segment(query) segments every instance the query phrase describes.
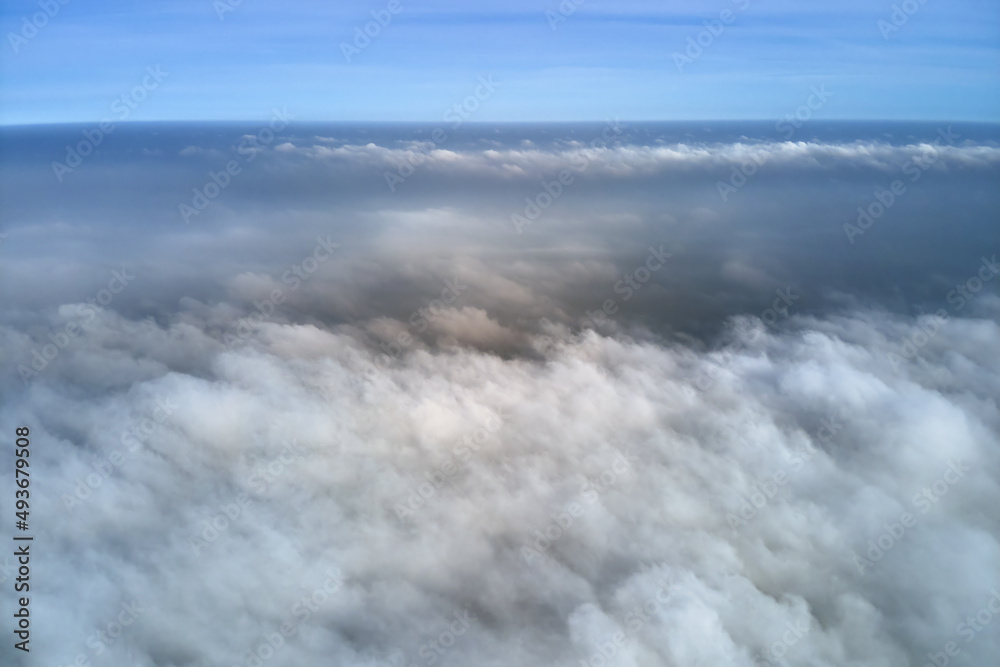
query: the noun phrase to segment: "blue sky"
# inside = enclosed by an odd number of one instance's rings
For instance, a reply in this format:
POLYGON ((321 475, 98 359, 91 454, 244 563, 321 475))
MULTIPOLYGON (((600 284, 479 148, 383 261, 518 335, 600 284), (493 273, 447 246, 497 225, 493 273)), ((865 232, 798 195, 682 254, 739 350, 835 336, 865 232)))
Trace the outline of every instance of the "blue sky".
POLYGON ((468 118, 475 121, 750 119, 780 119, 807 101, 811 86, 823 84, 833 95, 814 116, 832 119, 1000 120, 1000 3, 989 0, 908 0, 914 12, 889 33, 895 0, 846 0, 836 3, 777 0, 715 0, 706 2, 585 0, 571 13, 572 0, 562 3, 564 18, 553 30, 546 12, 560 12, 558 0, 475 3, 452 0, 399 0, 400 11, 349 63, 341 48, 391 0, 338 3, 253 0, 151 0, 143 1, 5 1, 0 16, 5 41, 0 49, 0 124, 119 120, 111 105, 142 82, 148 67, 159 67, 167 76, 130 109, 127 120, 254 120, 268 118, 274 108, 285 108, 298 120, 439 121, 450 108, 474 93, 482 75, 501 84, 468 118), (678 67, 675 56, 700 34, 702 53, 678 67), (52 15, 34 35, 23 23, 47 4, 52 15), (705 21, 729 19, 717 35, 706 33, 705 21))

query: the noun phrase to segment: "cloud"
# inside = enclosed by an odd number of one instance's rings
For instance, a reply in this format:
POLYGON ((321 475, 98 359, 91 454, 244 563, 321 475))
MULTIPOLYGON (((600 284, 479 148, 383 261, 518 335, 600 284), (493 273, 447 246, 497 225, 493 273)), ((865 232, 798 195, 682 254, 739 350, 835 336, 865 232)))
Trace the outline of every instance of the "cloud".
POLYGON ((900 141, 680 141, 681 131, 654 128, 606 149, 591 147, 582 128, 529 131, 485 145, 480 129, 435 149, 420 132, 363 134, 355 128, 300 128, 255 157, 192 225, 179 224, 175 207, 225 161, 205 154, 178 155, 186 145, 227 152, 249 128, 223 126, 211 137, 165 126, 156 137, 123 126, 106 154, 57 188, 43 151, 10 150, 12 199, 2 247, 8 305, 1 313, 0 430, 31 426, 37 587, 32 589, 37 664, 220 665, 521 665, 613 665, 922 665, 954 642, 969 665, 998 654, 997 621, 982 625, 998 582, 1000 473, 1000 302, 996 290, 996 147, 988 138, 940 149, 926 172, 852 245, 842 229, 932 144, 934 130, 900 141), (520 235, 508 223, 554 174, 577 163, 588 169, 520 235), (726 202, 718 197, 716 182, 758 156, 765 165, 726 202), (412 179, 390 194, 382 176, 400 157, 427 156, 412 179), (107 299, 116 273, 128 272, 128 286, 107 299), (140 146, 171 156, 148 166, 140 146))
MULTIPOLYGON (((5 430, 30 422, 39 484, 38 570, 50 579, 32 599, 39 615, 67 615, 61 641, 39 645, 39 660, 66 664, 80 653, 97 658, 87 639, 134 598, 144 611, 102 654, 137 664, 242 664, 277 634, 274 664, 313 664, 319 656, 344 665, 422 664, 429 650, 444 664, 574 665, 612 647, 624 663, 748 665, 753 659, 818 664, 908 664, 950 642, 961 619, 985 607, 997 585, 1000 525, 984 508, 1000 503, 997 408, 1000 326, 995 319, 954 318, 925 346, 895 367, 890 357, 926 323, 873 311, 821 319, 797 318, 785 334, 745 326, 728 347, 702 353, 674 343, 551 328, 528 337, 537 356, 500 357, 474 349, 519 337, 476 308, 455 308, 433 321, 458 347, 409 349, 387 363, 350 331, 269 323, 241 349, 227 350, 191 312, 167 325, 128 320, 103 309, 72 346, 0 413, 5 430), (455 615, 467 612, 475 620, 461 635, 447 637, 455 615), (280 626, 294 619, 294 635, 282 637, 280 626), (334 567, 344 583, 327 582, 334 567)), ((983 663, 1000 647, 991 629, 958 644, 966 658, 983 663)), ((4 326, 4 349, 21 354, 32 342, 4 326)))
POLYGON ((1000 147, 982 145, 960 146, 920 143, 901 145, 861 142, 842 144, 795 141, 709 145, 680 144, 653 146, 612 146, 574 141, 552 151, 528 147, 521 149, 452 150, 435 147, 433 142, 417 142, 409 147, 397 148, 369 143, 365 145, 346 144, 333 148, 324 145, 296 146, 288 142, 275 149, 285 153, 294 153, 317 160, 344 160, 391 169, 406 165, 448 173, 470 173, 493 177, 513 178, 555 173, 563 169, 603 176, 619 177, 646 176, 676 169, 710 170, 750 164, 784 170, 803 169, 829 171, 847 163, 860 168, 891 172, 908 162, 924 160, 934 169, 989 169, 1000 165, 1000 147))

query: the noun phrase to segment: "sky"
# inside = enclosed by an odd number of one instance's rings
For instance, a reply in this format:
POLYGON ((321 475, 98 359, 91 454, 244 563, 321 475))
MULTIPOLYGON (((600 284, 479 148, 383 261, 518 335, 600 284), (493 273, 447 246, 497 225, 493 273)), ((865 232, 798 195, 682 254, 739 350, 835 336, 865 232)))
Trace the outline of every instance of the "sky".
POLYGON ((827 119, 995 121, 1000 119, 1000 5, 990 0, 913 0, 905 6, 887 0, 808 3, 785 0, 716 0, 707 2, 565 1, 470 3, 451 0, 287 3, 263 0, 180 0, 143 2, 5 2, 0 10, 2 98, 0 122, 5 125, 115 120, 260 120, 285 107, 299 121, 438 121, 456 105, 468 102, 467 121, 493 122, 605 120, 616 117, 635 120, 776 119, 808 102, 812 86, 826 86, 833 96, 820 112, 827 119), (124 95, 130 102, 126 118, 114 103, 124 95), (496 83, 486 95, 480 77, 496 83), (357 39, 368 23, 374 37, 357 39), (148 68, 163 73, 155 82, 147 76, 148 68), (147 88, 130 97, 146 76, 147 88), (373 11, 386 25, 374 25, 373 11))
MULTIPOLYGON (((777 667, 982 667, 1000 655, 1000 168, 998 0, 651 2, 495 3, 495 7, 438 0, 335 3, 92 2, 37 0, 3 5, 0 92, 0 434, 30 428, 31 565, 31 653, 0 641, 0 666, 253 667, 538 667, 777 667), (374 14, 387 23, 372 40, 346 49, 374 14)), ((0 586, 13 586, 17 555, 0 555, 0 586)), ((0 456, 0 479, 15 479, 15 456, 0 456)), ((10 623, 22 600, 3 595, 0 606, 10 623)), ((0 492, 0 516, 15 498, 0 492)))

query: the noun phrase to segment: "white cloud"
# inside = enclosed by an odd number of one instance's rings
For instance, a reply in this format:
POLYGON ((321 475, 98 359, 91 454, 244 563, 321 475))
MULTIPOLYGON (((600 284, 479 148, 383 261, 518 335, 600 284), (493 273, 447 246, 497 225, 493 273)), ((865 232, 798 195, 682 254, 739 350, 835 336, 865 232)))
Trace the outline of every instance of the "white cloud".
MULTIPOLYGON (((145 610, 101 659, 124 664, 240 665, 339 567, 344 586, 322 597, 276 651, 269 664, 391 665, 396 648, 412 662, 466 610, 477 620, 439 656, 438 664, 579 665, 622 631, 628 636, 616 654, 620 665, 746 665, 765 651, 780 651, 792 665, 907 665, 952 640, 960 620, 984 607, 1000 581, 1000 526, 990 509, 1000 502, 999 328, 996 321, 954 318, 898 372, 887 357, 918 322, 871 311, 838 318, 801 319, 784 335, 746 327, 748 338, 727 354, 550 327, 530 340, 538 358, 502 358, 462 346, 436 351, 418 345, 384 367, 373 383, 359 377, 363 363, 379 363, 349 330, 266 323, 247 346, 229 352, 190 314, 167 328, 102 312, 17 400, 0 408, 2 428, 32 423, 39 518, 37 570, 47 581, 32 598, 38 614, 62 616, 62 639, 39 646, 38 660, 67 665, 79 652, 97 660, 86 638, 112 620, 121 603, 135 598, 145 610), (870 568, 855 564, 905 511, 916 520, 870 568), (71 512, 63 502, 91 473, 97 488, 71 512), (674 588, 643 617, 629 614, 648 602, 666 580, 674 588), (126 455, 105 477, 98 472, 116 449, 126 455), (966 466, 960 478, 938 487, 958 459, 966 466), (934 496, 926 513, 914 499, 927 487, 934 496), (138 428, 142 438, 129 452, 122 435, 138 428), (414 494, 421 502, 402 517, 397 508, 414 494), (703 372, 715 379, 703 392, 692 387, 703 372), (543 548, 527 563, 523 547, 543 548)), ((435 320, 434 328, 461 344, 495 343, 515 335, 479 309, 459 307, 435 320)), ((971 664, 985 664, 1000 648, 991 629, 958 644, 971 664)), ((32 344, 22 333, 3 328, 3 349, 24 355, 32 344)))
POLYGON ((773 168, 832 170, 845 164, 895 173, 904 165, 915 159, 927 161, 929 169, 937 170, 994 168, 1000 164, 1000 147, 981 145, 934 145, 927 143, 896 145, 860 142, 843 144, 786 141, 765 143, 739 143, 715 145, 681 144, 650 146, 627 145, 595 147, 577 142, 565 142, 562 148, 542 149, 529 146, 519 149, 453 150, 435 147, 433 142, 414 142, 401 149, 371 143, 364 145, 344 145, 333 148, 321 145, 280 145, 281 152, 294 152, 318 160, 343 160, 366 166, 374 166, 394 170, 404 163, 447 173, 474 173, 506 178, 553 174, 563 169, 605 176, 626 177, 656 174, 671 169, 721 169, 752 163, 773 168))

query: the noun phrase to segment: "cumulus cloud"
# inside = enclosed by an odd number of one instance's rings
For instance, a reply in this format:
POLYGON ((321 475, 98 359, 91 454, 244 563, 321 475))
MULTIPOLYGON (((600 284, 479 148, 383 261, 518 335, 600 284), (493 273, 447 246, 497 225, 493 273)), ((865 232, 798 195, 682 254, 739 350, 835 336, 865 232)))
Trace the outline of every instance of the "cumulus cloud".
MULTIPOLYGON (((249 664, 278 632, 272 664, 313 664, 317 658, 358 665, 424 664, 429 654, 444 664, 572 665, 612 650, 619 664, 784 664, 912 665, 956 638, 956 626, 988 604, 998 581, 1000 524, 989 508, 1000 502, 999 325, 995 319, 953 318, 925 345, 896 364, 892 357, 927 324, 874 312, 821 320, 799 319, 783 334, 746 320, 726 347, 704 353, 676 344, 551 327, 530 339, 538 358, 503 358, 467 346, 512 335, 476 309, 455 309, 434 326, 459 344, 439 351, 414 348, 387 360, 346 332, 271 323, 241 349, 230 350, 188 320, 163 326, 100 312, 73 343, 0 414, 5 428, 32 423, 39 482, 40 565, 51 583, 36 594, 38 615, 65 618, 60 641, 40 641, 37 664, 69 664, 79 653, 119 664, 249 664), (118 639, 93 640, 133 598, 143 611, 118 639)), ((994 626, 960 641, 967 664, 984 664, 1000 647, 994 626)), ((4 349, 22 353, 32 342, 5 327, 4 349)))

